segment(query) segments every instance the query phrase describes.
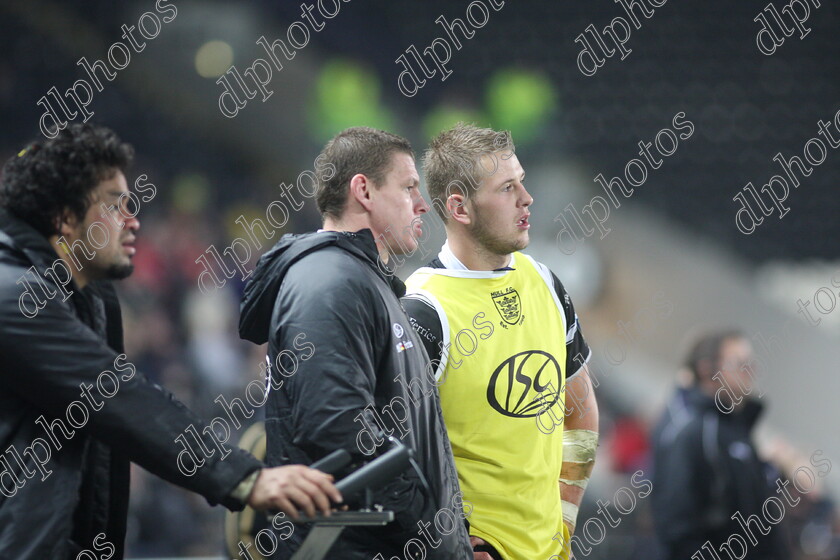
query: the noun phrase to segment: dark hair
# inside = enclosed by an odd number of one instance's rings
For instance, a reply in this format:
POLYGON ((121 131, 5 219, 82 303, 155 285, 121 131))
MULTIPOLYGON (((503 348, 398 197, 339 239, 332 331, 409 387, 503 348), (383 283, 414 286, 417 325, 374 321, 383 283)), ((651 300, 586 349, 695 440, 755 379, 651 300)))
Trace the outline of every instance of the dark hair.
POLYGON ((721 349, 725 341, 735 339, 740 339, 745 338, 743 332, 737 329, 729 329, 725 330, 708 333, 700 337, 695 343, 688 354, 684 365, 692 374, 695 381, 699 381, 701 376, 701 369, 705 368, 713 374, 717 371, 720 358, 721 349))
POLYGON ((340 217, 346 205, 350 181, 355 174, 364 174, 377 186, 381 185, 391 166, 392 154, 399 152, 405 153, 414 158, 414 152, 408 140, 397 135, 380 130, 367 127, 353 127, 345 130, 333 137, 324 147, 318 159, 323 162, 322 166, 330 165, 334 166, 334 172, 329 174, 318 173, 319 178, 316 195, 316 200, 319 212, 324 216, 340 217))
POLYGON ((91 203, 90 193, 101 181, 111 179, 117 171, 125 171, 132 161, 134 152, 130 145, 121 141, 114 132, 107 128, 88 124, 70 124, 53 139, 45 140, 41 138, 31 143, 23 150, 9 159, 3 167, 0 179, 0 205, 47 237, 57 233, 61 217, 68 209, 81 221, 84 217, 91 203))

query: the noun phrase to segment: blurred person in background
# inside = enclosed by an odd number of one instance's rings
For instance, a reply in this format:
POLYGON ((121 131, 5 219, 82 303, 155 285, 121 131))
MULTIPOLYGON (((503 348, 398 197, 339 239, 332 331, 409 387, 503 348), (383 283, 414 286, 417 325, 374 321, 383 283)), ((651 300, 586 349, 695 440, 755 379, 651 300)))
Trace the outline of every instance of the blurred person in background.
MULTIPOLYGON (((409 541, 420 542, 427 558, 445 560, 473 558, 468 542, 454 461, 436 395, 417 400, 409 389, 424 382, 429 360, 399 301, 406 288, 388 265, 393 256, 416 250, 422 215, 429 209, 420 192, 413 150, 406 139, 374 128, 358 127, 342 130, 327 143, 315 163, 318 176, 316 201, 323 218, 323 228, 317 232, 286 235, 262 257, 246 287, 241 309, 240 336, 257 344, 268 342, 271 387, 265 410, 268 465, 296 462, 309 464, 340 448, 348 451, 354 460, 348 471, 388 450, 387 435, 394 434, 415 451, 417 462, 431 489, 428 494, 416 472, 405 472, 372 492, 374 502, 395 513, 395 520, 382 528, 347 527, 333 546, 329 557, 356 560, 402 557, 409 541), (455 524, 448 533, 436 528, 436 514, 444 508, 454 512, 455 524), (431 534, 428 549, 418 540, 418 526, 431 534), (393 415, 395 403, 404 409, 393 415)), ((300 547, 309 530, 301 526, 288 538, 282 539, 275 558, 287 558, 300 547)))
POLYGON ((760 440, 758 444, 759 453, 779 470, 786 481, 794 481, 786 486, 796 506, 787 511, 785 517, 785 524, 790 536, 789 540, 794 551, 793 558, 800 560, 840 560, 840 517, 834 497, 821 477, 829 474, 832 469, 831 461, 824 457, 816 457, 825 453, 819 449, 811 458, 804 453, 791 441, 780 433, 771 437, 760 440), (810 467, 815 467, 809 474, 805 473, 810 467))
POLYGON ((223 461, 220 452, 205 457, 201 467, 189 474, 179 467, 184 447, 175 440, 192 425, 203 447, 213 450, 215 440, 202 420, 136 369, 124 355, 120 305, 111 281, 128 277, 133 271, 134 244, 139 227, 137 195, 129 191, 124 173, 133 158, 133 149, 105 127, 72 124, 50 140, 37 139, 5 163, 0 180, 0 440, 5 451, 0 460, 0 556, 22 558, 76 558, 84 549, 109 549, 113 558, 122 558, 129 488, 129 461, 134 461, 152 473, 204 496, 209 503, 236 509, 249 505, 258 509, 277 508, 296 518, 298 507, 313 515, 315 507, 329 514, 329 500, 341 500, 326 474, 301 466, 267 469, 252 456, 235 448, 223 461))
POLYGON ((755 396, 755 360, 751 342, 738 330, 726 330, 705 335, 694 344, 687 357, 681 381, 653 433, 654 469, 651 502, 656 533, 665 550, 667 560, 686 560, 691 558, 714 559, 723 544, 740 554, 738 538, 729 543, 731 535, 738 535, 747 543, 747 552, 738 558, 750 560, 790 560, 790 555, 782 527, 764 522, 762 508, 766 500, 777 493, 771 485, 778 477, 778 471, 759 457, 752 439, 753 430, 764 406, 755 396), (762 532, 768 525, 771 529, 766 535, 762 532))

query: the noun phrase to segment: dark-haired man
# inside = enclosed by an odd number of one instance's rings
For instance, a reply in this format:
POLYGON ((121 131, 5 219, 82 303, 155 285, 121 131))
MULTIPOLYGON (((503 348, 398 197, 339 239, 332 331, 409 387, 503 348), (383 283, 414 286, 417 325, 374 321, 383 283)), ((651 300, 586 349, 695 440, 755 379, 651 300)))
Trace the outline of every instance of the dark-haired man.
MULTIPOLYGON (((270 375, 283 386, 269 394, 266 410, 267 456, 268 464, 310 463, 339 448, 354 455, 354 467, 388 449, 387 435, 398 437, 416 453, 418 466, 429 487, 416 472, 406 472, 373 492, 374 502, 395 513, 395 521, 382 528, 347 528, 328 556, 350 560, 409 558, 460 560, 473 558, 463 520, 465 515, 450 447, 433 384, 427 377, 428 358, 398 301, 406 289, 387 264, 392 254, 416 250, 422 216, 429 208, 421 196, 412 148, 406 139, 378 130, 360 127, 344 130, 328 142, 318 159, 316 201, 324 223, 319 232, 284 236, 272 250, 263 255, 245 291, 240 322, 240 336, 259 344, 269 342, 268 363, 277 365, 278 355, 303 335, 315 346, 311 358, 296 365, 273 367, 270 375)), ((289 558, 307 532, 302 528, 280 543, 276 558, 289 558)))
POLYGON ((329 499, 341 500, 326 474, 301 466, 267 469, 255 458, 236 448, 224 459, 215 451, 191 477, 178 468, 183 447, 175 441, 191 425, 207 450, 215 447, 204 422, 160 387, 152 383, 129 362, 124 352, 120 308, 111 280, 128 277, 132 271, 133 244, 139 225, 124 174, 134 151, 108 129, 74 123, 52 139, 31 144, 5 164, 0 182, 0 441, 4 445, 0 465, 0 558, 77 558, 82 550, 108 550, 111 558, 122 558, 129 485, 129 460, 159 476, 202 495, 211 503, 238 510, 247 504, 259 509, 277 508, 296 518, 298 509, 330 511, 329 499))
POLYGON ((433 205, 446 225, 447 240, 438 257, 407 279, 408 293, 403 302, 435 366, 442 407, 465 499, 473 504, 469 530, 479 560, 568 559, 578 508, 594 463, 598 434, 598 411, 585 363, 591 357, 570 298, 556 276, 545 266, 520 252, 528 245, 532 198, 523 184, 525 172, 517 159, 510 134, 461 123, 435 137, 424 158, 424 173, 433 205), (565 397, 571 387, 577 404, 565 407, 565 397))
POLYGON ((790 558, 790 552, 782 535, 784 528, 766 521, 763 508, 774 492, 783 495, 785 487, 771 488, 769 481, 778 476, 774 468, 760 459, 752 441, 752 431, 764 406, 754 397, 756 361, 750 341, 737 329, 706 333, 695 342, 686 359, 684 385, 677 388, 654 431, 654 472, 652 496, 652 513, 657 536, 664 547, 666 560, 675 560, 724 557, 725 548, 728 556, 749 560, 778 560, 790 558))

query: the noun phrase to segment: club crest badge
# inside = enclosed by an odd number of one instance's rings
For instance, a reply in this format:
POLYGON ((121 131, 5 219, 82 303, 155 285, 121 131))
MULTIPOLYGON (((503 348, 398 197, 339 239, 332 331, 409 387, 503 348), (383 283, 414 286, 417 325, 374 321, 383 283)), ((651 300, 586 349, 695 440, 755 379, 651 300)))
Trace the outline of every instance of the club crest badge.
POLYGON ((514 325, 520 323, 521 313, 521 304, 518 292, 512 286, 502 290, 491 292, 491 296, 497 310, 501 317, 507 324, 514 325))

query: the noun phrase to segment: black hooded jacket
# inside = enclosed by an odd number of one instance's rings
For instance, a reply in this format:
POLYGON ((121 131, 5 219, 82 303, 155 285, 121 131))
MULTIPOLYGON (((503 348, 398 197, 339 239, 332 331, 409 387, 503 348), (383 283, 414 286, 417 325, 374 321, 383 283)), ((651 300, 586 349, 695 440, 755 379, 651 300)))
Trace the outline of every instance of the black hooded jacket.
MULTIPOLYGON (((148 381, 121 352, 123 344, 120 306, 110 282, 92 283, 80 291, 73 281, 66 287, 74 292, 63 301, 58 284, 43 273, 58 258, 48 241, 29 225, 0 208, 0 559, 75 559, 81 550, 89 550, 97 557, 122 558, 129 487, 129 461, 133 461, 162 478, 203 495, 211 504, 220 503, 237 510, 244 505, 228 496, 235 486, 262 463, 236 448, 221 462, 217 451, 192 477, 181 473, 176 463, 183 447, 174 440, 192 423, 199 434, 206 425, 162 388, 148 381), (43 306, 36 314, 36 297, 43 306)), ((212 450, 213 442, 205 434, 203 444, 212 450)))
MULTIPOLYGON (((324 232, 285 236, 261 258, 246 288, 241 310, 240 336, 258 344, 267 343, 271 385, 266 406, 267 464, 274 465, 293 463, 309 464, 337 449, 345 449, 354 456, 353 469, 389 449, 381 433, 396 436, 415 451, 419 466, 431 489, 426 490, 415 472, 409 470, 374 492, 374 502, 395 512, 395 521, 382 528, 347 528, 331 551, 329 558, 370 560, 380 553, 386 558, 421 558, 421 545, 426 558, 453 560, 471 559, 457 475, 426 353, 398 300, 405 292, 404 284, 381 264, 371 230, 355 232, 324 232)), ((282 540, 275 558, 289 558, 306 536, 308 527, 296 526, 293 534, 282 540)))
MULTIPOLYGON (((758 458, 752 439, 752 430, 762 410, 762 404, 755 399, 746 399, 742 408, 726 413, 717 407, 714 399, 693 388, 677 390, 654 431, 654 469, 652 498, 652 510, 657 535, 665 547, 667 560, 687 560, 699 551, 703 559, 714 557, 710 551, 700 549, 706 543, 717 551, 732 537, 734 542, 741 538, 747 545, 745 560, 787 560, 789 556, 783 526, 776 526, 762 519, 764 502, 772 496, 784 500, 770 483, 779 473, 758 458), (747 524, 747 528, 733 516, 737 513, 747 524), (769 528, 767 536, 761 533, 769 528)), ((739 543, 733 542, 734 550, 740 554, 739 543)))

